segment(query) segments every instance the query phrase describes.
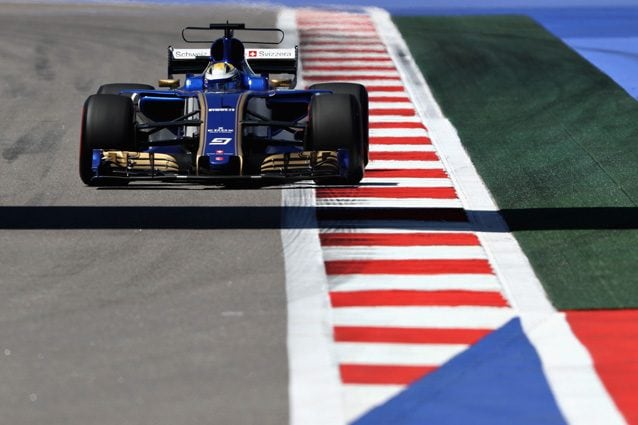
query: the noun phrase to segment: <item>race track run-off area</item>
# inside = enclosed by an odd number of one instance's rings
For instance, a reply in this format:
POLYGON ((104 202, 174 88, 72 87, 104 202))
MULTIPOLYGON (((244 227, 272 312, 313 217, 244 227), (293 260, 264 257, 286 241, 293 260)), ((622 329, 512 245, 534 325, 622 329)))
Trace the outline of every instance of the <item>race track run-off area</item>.
MULTIPOLYGON (((497 209, 474 169, 449 121, 443 116, 389 16, 376 8, 358 12, 301 9, 282 13, 279 25, 292 29, 296 23, 301 63, 300 83, 306 86, 320 82, 349 81, 366 85, 370 102, 370 159, 364 179, 358 187, 320 187, 310 194, 303 188, 283 193, 286 207, 316 206, 316 216, 289 215, 290 223, 316 221, 318 230, 283 230, 289 305, 289 342, 291 424, 554 423, 621 423, 636 415, 630 402, 632 391, 620 383, 620 365, 614 367, 605 353, 589 353, 583 344, 595 332, 582 316, 578 327, 579 313, 569 314, 569 321, 552 307, 525 256, 497 213, 497 209)), ((600 334, 592 339, 600 348, 600 334)))

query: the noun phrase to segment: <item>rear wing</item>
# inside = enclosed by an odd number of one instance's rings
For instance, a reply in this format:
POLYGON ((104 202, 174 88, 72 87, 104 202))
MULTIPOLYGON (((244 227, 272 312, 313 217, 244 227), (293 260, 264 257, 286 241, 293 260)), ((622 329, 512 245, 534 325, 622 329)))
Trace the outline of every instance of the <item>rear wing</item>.
MULTIPOLYGON (((292 81, 296 81, 298 62, 298 49, 296 47, 283 49, 277 48, 251 48, 245 49, 245 58, 250 68, 257 74, 265 75, 276 74, 289 74, 293 76, 292 81)), ((210 50, 205 48, 175 48, 169 45, 168 50, 168 77, 172 78, 173 74, 202 73, 210 62, 210 50)))

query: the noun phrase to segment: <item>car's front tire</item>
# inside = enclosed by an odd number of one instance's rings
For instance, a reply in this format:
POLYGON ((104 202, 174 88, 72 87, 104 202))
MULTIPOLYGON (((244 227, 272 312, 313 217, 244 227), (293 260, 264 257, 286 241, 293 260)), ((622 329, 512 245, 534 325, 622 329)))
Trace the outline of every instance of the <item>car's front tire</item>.
POLYGON ((311 99, 308 126, 310 148, 314 150, 330 150, 347 149, 349 156, 348 166, 345 177, 325 178, 316 178, 316 182, 322 184, 345 184, 354 185, 360 182, 364 174, 363 143, 364 139, 362 133, 363 128, 361 112, 359 103, 354 96, 347 94, 326 94, 322 95, 316 95, 311 99))
POLYGON ((92 168, 92 157, 94 149, 114 150, 136 150, 135 141, 135 111, 133 103, 130 98, 111 94, 89 95, 83 107, 80 143, 79 170, 81 180, 87 185, 91 185, 91 180, 95 174, 92 168))
POLYGON ((320 83, 314 84, 309 87, 310 90, 329 90, 336 94, 349 94, 354 96, 357 100, 360 107, 363 127, 362 132, 364 141, 363 150, 363 154, 364 164, 367 165, 368 161, 369 143, 368 139, 369 117, 369 102, 367 89, 362 84, 345 82, 334 82, 330 83, 320 83))

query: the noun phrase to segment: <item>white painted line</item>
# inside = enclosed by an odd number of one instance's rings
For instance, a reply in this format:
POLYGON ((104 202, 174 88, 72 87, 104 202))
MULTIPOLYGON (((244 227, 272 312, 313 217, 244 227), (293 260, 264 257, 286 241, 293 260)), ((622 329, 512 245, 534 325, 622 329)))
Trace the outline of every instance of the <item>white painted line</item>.
POLYGON ((448 222, 436 221, 408 220, 319 220, 320 226, 327 229, 349 229, 353 228, 364 229, 375 229, 382 228, 394 231, 405 229, 411 229, 415 231, 435 230, 456 231, 466 231, 473 230, 472 224, 468 222, 456 222, 452 221, 448 222))
POLYGON ((350 58, 360 58, 363 56, 371 58, 387 58, 388 55, 384 48, 371 47, 366 49, 362 46, 355 48, 349 47, 347 52, 341 51, 331 51, 336 50, 323 47, 310 47, 308 46, 301 50, 300 57, 304 60, 324 60, 328 59, 341 60, 347 60, 350 58), (365 53, 358 52, 365 49, 365 53))
POLYGON ((304 64, 306 67, 325 66, 339 66, 375 68, 383 67, 383 68, 387 67, 394 66, 394 63, 389 59, 382 61, 369 61, 349 60, 342 58, 336 63, 328 62, 324 60, 319 60, 305 59, 304 57, 304 64))
POLYGON ((329 290, 335 292, 344 292, 374 290, 416 290, 420 291, 453 290, 476 291, 500 291, 501 287, 496 277, 491 275, 442 275, 434 276, 412 275, 334 275, 328 277, 329 290))
POLYGON ((406 92, 402 91, 391 91, 373 90, 369 90, 368 93, 370 97, 407 97, 408 95, 406 92))
MULTIPOLYGON (((377 70, 316 70, 308 71, 303 75, 307 79, 318 79, 322 77, 333 76, 343 76, 343 77, 351 80, 359 77, 360 76, 370 76, 371 78, 386 77, 394 77, 398 78, 399 74, 395 71, 388 71, 375 69, 377 70)), ((413 108, 412 104, 409 105, 413 108)))
MULTIPOLYGON (((369 136, 372 137, 429 137, 429 132, 422 128, 386 128, 374 129, 374 128, 369 130, 369 136)), ((412 122, 407 120, 403 122, 412 122)))
MULTIPOLYGON (((352 78, 345 78, 341 79, 342 81, 359 83, 368 86, 396 87, 403 87, 403 83, 399 80, 385 80, 365 79, 361 79, 354 77, 352 78)), ((315 77, 304 75, 304 79, 313 82, 311 83, 320 82, 330 82, 326 81, 319 76, 315 77)))
POLYGON ((455 356, 468 347, 466 344, 411 344, 389 343, 350 343, 338 342, 336 348, 338 361, 342 364, 375 365, 412 366, 438 366, 455 356))
POLYGON ((353 31, 343 31, 337 32, 324 30, 318 31, 304 28, 301 38, 305 40, 314 40, 335 39, 340 40, 349 38, 358 39, 372 39, 381 42, 376 31, 363 30, 355 27, 353 31))
MULTIPOLYGON (((409 117, 402 115, 373 115, 369 118, 371 123, 382 122, 415 122, 422 123, 421 118, 417 115, 409 117)), ((373 96, 372 92, 368 92, 369 95, 373 96)), ((378 92, 381 93, 392 93, 390 92, 378 92)))
POLYGON ((452 231, 436 229, 434 230, 426 230, 410 229, 407 225, 405 229, 389 229, 381 227, 375 228, 357 228, 359 227, 334 229, 321 227, 318 233, 324 233, 335 234, 333 233, 346 234, 371 233, 380 233, 403 234, 421 234, 436 235, 442 233, 474 234, 472 232, 462 231, 452 231))
POLYGON ((394 160, 374 160, 370 161, 366 168, 371 170, 378 169, 395 169, 399 170, 404 169, 444 169, 443 164, 439 161, 414 161, 404 160, 400 161, 394 160))
POLYGON ((414 105, 410 102, 369 102, 369 110, 380 109, 414 109, 414 105))
POLYGON ((343 386, 345 413, 345 417, 348 423, 352 423, 359 417, 371 409, 398 395, 405 387, 401 385, 360 385, 348 384, 343 386))
POLYGON ((325 261, 338 260, 351 260, 404 259, 408 260, 413 259, 487 259, 486 254, 482 247, 478 246, 413 246, 407 247, 353 246, 344 247, 326 246, 322 246, 323 257, 325 261))
POLYGON ((502 326, 515 316, 512 309, 503 307, 403 307, 349 307, 333 308, 332 313, 334 326, 375 326, 421 328, 439 328, 443 329, 456 328, 479 329, 495 329, 502 326))
POLYGON ((322 207, 332 206, 333 207, 346 207, 350 206, 365 207, 396 207, 399 202, 402 208, 463 208, 459 199, 454 199, 410 198, 391 199, 379 198, 318 198, 316 205, 322 207))
MULTIPOLYGON (((339 372, 334 355, 332 328, 330 322, 330 305, 327 293, 327 282, 316 228, 316 215, 310 208, 314 203, 314 191, 299 189, 282 190, 282 205, 285 211, 281 233, 285 262, 286 288, 288 307, 288 335, 287 340, 289 371, 289 416, 291 425, 310 425, 345 424, 342 407, 341 384, 339 372)), ((278 17, 278 27, 286 31, 287 39, 295 43, 296 37, 294 10, 283 8, 278 17)))
POLYGON ((430 144, 412 145, 399 145, 391 144, 371 143, 369 146, 369 151, 372 152, 434 152, 435 150, 434 146, 430 144))
MULTIPOLYGON (((624 419, 611 399, 591 364, 584 361, 583 347, 560 314, 556 312, 547 297, 527 258, 501 218, 496 214, 484 214, 474 213, 470 218, 477 226, 487 231, 477 233, 491 260, 492 265, 504 287, 504 293, 521 318, 524 329, 541 358, 546 376, 562 412, 569 423, 577 425, 595 423, 617 424, 624 423, 624 419), (557 353, 555 347, 561 347, 557 353)), ((499 211, 461 143, 455 129, 442 113, 404 41, 387 12, 372 7, 369 12, 377 27, 378 31, 404 80, 419 113, 426 121, 434 144, 439 152, 466 208, 471 211, 499 211)))
POLYGON ((453 187, 452 181, 450 179, 442 178, 380 178, 366 177, 361 181, 362 185, 371 186, 389 187, 393 186, 400 187, 453 187))

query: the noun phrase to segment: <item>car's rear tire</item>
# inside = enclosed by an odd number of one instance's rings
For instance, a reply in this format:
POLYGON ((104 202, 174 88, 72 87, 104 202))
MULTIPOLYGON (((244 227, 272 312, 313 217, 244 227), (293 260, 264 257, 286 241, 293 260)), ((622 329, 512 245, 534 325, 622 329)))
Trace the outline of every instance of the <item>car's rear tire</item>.
POLYGON ((335 82, 333 83, 320 83, 314 84, 309 87, 310 90, 328 90, 338 94, 349 94, 354 96, 357 100, 360 106, 362 121, 362 132, 364 140, 363 154, 364 164, 368 165, 369 140, 368 136, 369 132, 369 102, 367 89, 363 85, 355 83, 339 82, 335 82))
POLYGON ((347 94, 326 94, 322 95, 316 95, 311 99, 308 126, 309 139, 308 143, 313 150, 331 150, 346 149, 349 154, 348 168, 345 177, 317 178, 316 182, 322 184, 358 184, 363 177, 364 172, 363 151, 362 120, 359 102, 354 96, 347 94))
POLYGON ((119 95, 121 91, 126 90, 154 90, 155 88, 151 85, 135 83, 113 83, 109 84, 104 84, 98 88, 97 94, 112 94, 119 95))

